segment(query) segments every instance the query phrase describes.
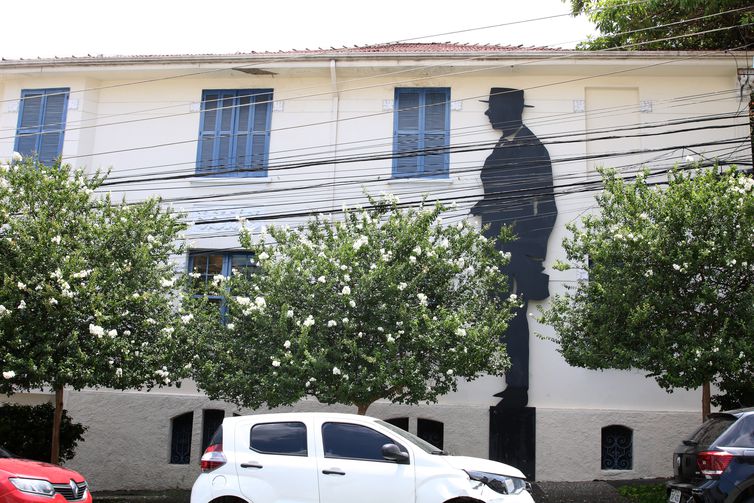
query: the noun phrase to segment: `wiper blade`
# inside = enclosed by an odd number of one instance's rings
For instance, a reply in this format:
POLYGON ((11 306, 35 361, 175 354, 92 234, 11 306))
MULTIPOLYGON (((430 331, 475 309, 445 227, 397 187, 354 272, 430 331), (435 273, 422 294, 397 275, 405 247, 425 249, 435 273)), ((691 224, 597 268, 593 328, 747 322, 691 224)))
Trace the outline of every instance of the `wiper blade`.
POLYGON ((450 454, 446 451, 437 449, 439 450, 430 451, 432 452, 430 454, 434 455, 447 456, 450 454))

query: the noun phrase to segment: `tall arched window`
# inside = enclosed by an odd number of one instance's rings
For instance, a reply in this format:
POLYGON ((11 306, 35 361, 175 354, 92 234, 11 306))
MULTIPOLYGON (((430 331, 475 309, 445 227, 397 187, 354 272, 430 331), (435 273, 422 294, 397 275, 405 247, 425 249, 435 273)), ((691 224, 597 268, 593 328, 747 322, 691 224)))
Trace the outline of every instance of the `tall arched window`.
POLYGON ((189 412, 172 418, 171 423, 171 439, 170 464, 190 464, 190 459, 191 443, 193 420, 193 412, 189 412))
POLYGON ((602 428, 602 433, 601 450, 602 454, 601 461, 601 468, 604 470, 631 470, 633 458, 633 432, 630 428, 620 425, 613 425, 602 428))

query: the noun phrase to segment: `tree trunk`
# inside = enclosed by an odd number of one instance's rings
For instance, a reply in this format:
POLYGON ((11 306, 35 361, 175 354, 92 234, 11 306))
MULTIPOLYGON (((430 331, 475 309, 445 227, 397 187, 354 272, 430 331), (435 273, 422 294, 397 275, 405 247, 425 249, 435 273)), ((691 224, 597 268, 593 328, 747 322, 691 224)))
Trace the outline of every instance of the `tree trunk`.
POLYGON ((51 451, 51 464, 59 464, 60 438, 60 430, 62 421, 63 405, 63 385, 58 385, 55 389, 55 408, 53 424, 51 451))
POLYGON ((357 404, 357 414, 360 415, 366 415, 366 412, 369 407, 373 402, 368 402, 370 403, 362 404, 357 404))
POLYGON ((703 422, 706 421, 711 411, 711 397, 710 384, 709 382, 705 382, 702 387, 702 418, 703 422))

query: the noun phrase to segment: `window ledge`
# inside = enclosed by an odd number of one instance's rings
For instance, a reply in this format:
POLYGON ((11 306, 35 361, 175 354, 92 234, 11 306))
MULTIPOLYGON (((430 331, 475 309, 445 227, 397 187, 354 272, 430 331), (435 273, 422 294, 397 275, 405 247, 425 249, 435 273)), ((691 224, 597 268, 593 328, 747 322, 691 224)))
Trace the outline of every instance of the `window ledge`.
POLYGON ((449 177, 447 178, 433 178, 411 177, 404 177, 396 178, 394 177, 387 180, 387 184, 394 184, 398 185, 413 184, 442 185, 449 185, 453 184, 455 180, 449 177))
POLYGON ((252 185, 268 184, 279 180, 279 177, 263 176, 250 176, 246 177, 224 176, 203 176, 195 178, 189 179, 190 185, 197 186, 211 186, 234 185, 252 185))

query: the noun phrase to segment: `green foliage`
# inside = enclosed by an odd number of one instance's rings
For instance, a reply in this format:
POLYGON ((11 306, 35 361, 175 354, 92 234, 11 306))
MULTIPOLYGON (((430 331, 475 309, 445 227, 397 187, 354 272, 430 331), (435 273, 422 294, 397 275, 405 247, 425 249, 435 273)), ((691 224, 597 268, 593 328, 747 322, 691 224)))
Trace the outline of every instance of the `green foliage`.
MULTIPOLYGON (((51 431, 53 426, 54 406, 48 403, 34 406, 9 404, 0 406, 0 438, 2 442, 0 446, 6 449, 15 455, 23 458, 49 462, 51 450, 51 431)), ((79 441, 83 441, 83 433, 88 429, 79 423, 74 423, 66 410, 63 410, 60 434, 60 459, 64 461, 72 459, 79 441)))
POLYGON ((172 335, 174 312, 172 297, 174 271, 168 260, 172 254, 180 252, 174 241, 185 226, 173 215, 161 208, 158 200, 153 199, 137 204, 113 203, 109 194, 94 194, 104 179, 98 174, 90 178, 66 165, 44 166, 29 158, 0 166, 0 298, 0 392, 8 393, 45 386, 82 388, 104 386, 120 389, 168 384, 170 380, 185 372, 181 364, 186 343, 172 335))
POLYGON ((620 0, 570 0, 573 15, 584 14, 595 24, 601 35, 579 45, 580 49, 598 50, 631 45, 625 50, 722 50, 740 48, 754 41, 754 11, 749 0, 652 0, 639 2, 620 0), (690 22, 683 21, 710 15, 714 16, 690 22), (692 35, 711 30, 717 30, 703 35, 692 35), (721 14, 736 9, 738 11, 721 14))
POLYGON ((252 275, 236 274, 229 278, 215 278, 214 293, 230 292, 226 299, 226 325, 218 324, 216 310, 205 298, 186 298, 184 305, 204 336, 196 344, 195 379, 208 395, 249 407, 289 405, 309 394, 324 403, 355 405, 362 411, 380 397, 408 405, 431 400, 456 388, 457 378, 475 379, 483 373, 502 375, 509 362, 499 339, 506 329, 513 308, 521 302, 515 296, 500 298, 499 293, 508 289, 507 278, 499 271, 508 261, 475 227, 465 221, 449 226, 442 225, 443 205, 401 211, 392 197, 378 201, 370 199, 373 210, 346 211, 344 219, 316 218, 300 229, 273 227, 269 231, 272 244, 265 241, 265 234, 256 242, 248 231, 242 232, 241 242, 258 260, 261 272, 252 275))
POLYGON ((593 369, 643 369, 669 392, 674 388, 694 388, 706 382, 716 383, 730 393, 726 386, 734 382, 751 382, 754 356, 754 179, 736 171, 697 170, 688 173, 677 171, 670 174, 667 187, 654 187, 642 175, 633 183, 626 183, 612 171, 604 172, 605 191, 597 198, 599 211, 582 219, 581 226, 569 225, 571 236, 562 243, 573 267, 589 271, 588 279, 580 281, 564 295, 556 296, 541 321, 554 326, 561 352, 570 364, 593 369))
POLYGON ((658 484, 625 485, 618 487, 618 493, 636 503, 665 503, 667 500, 667 492, 665 484, 658 484))

